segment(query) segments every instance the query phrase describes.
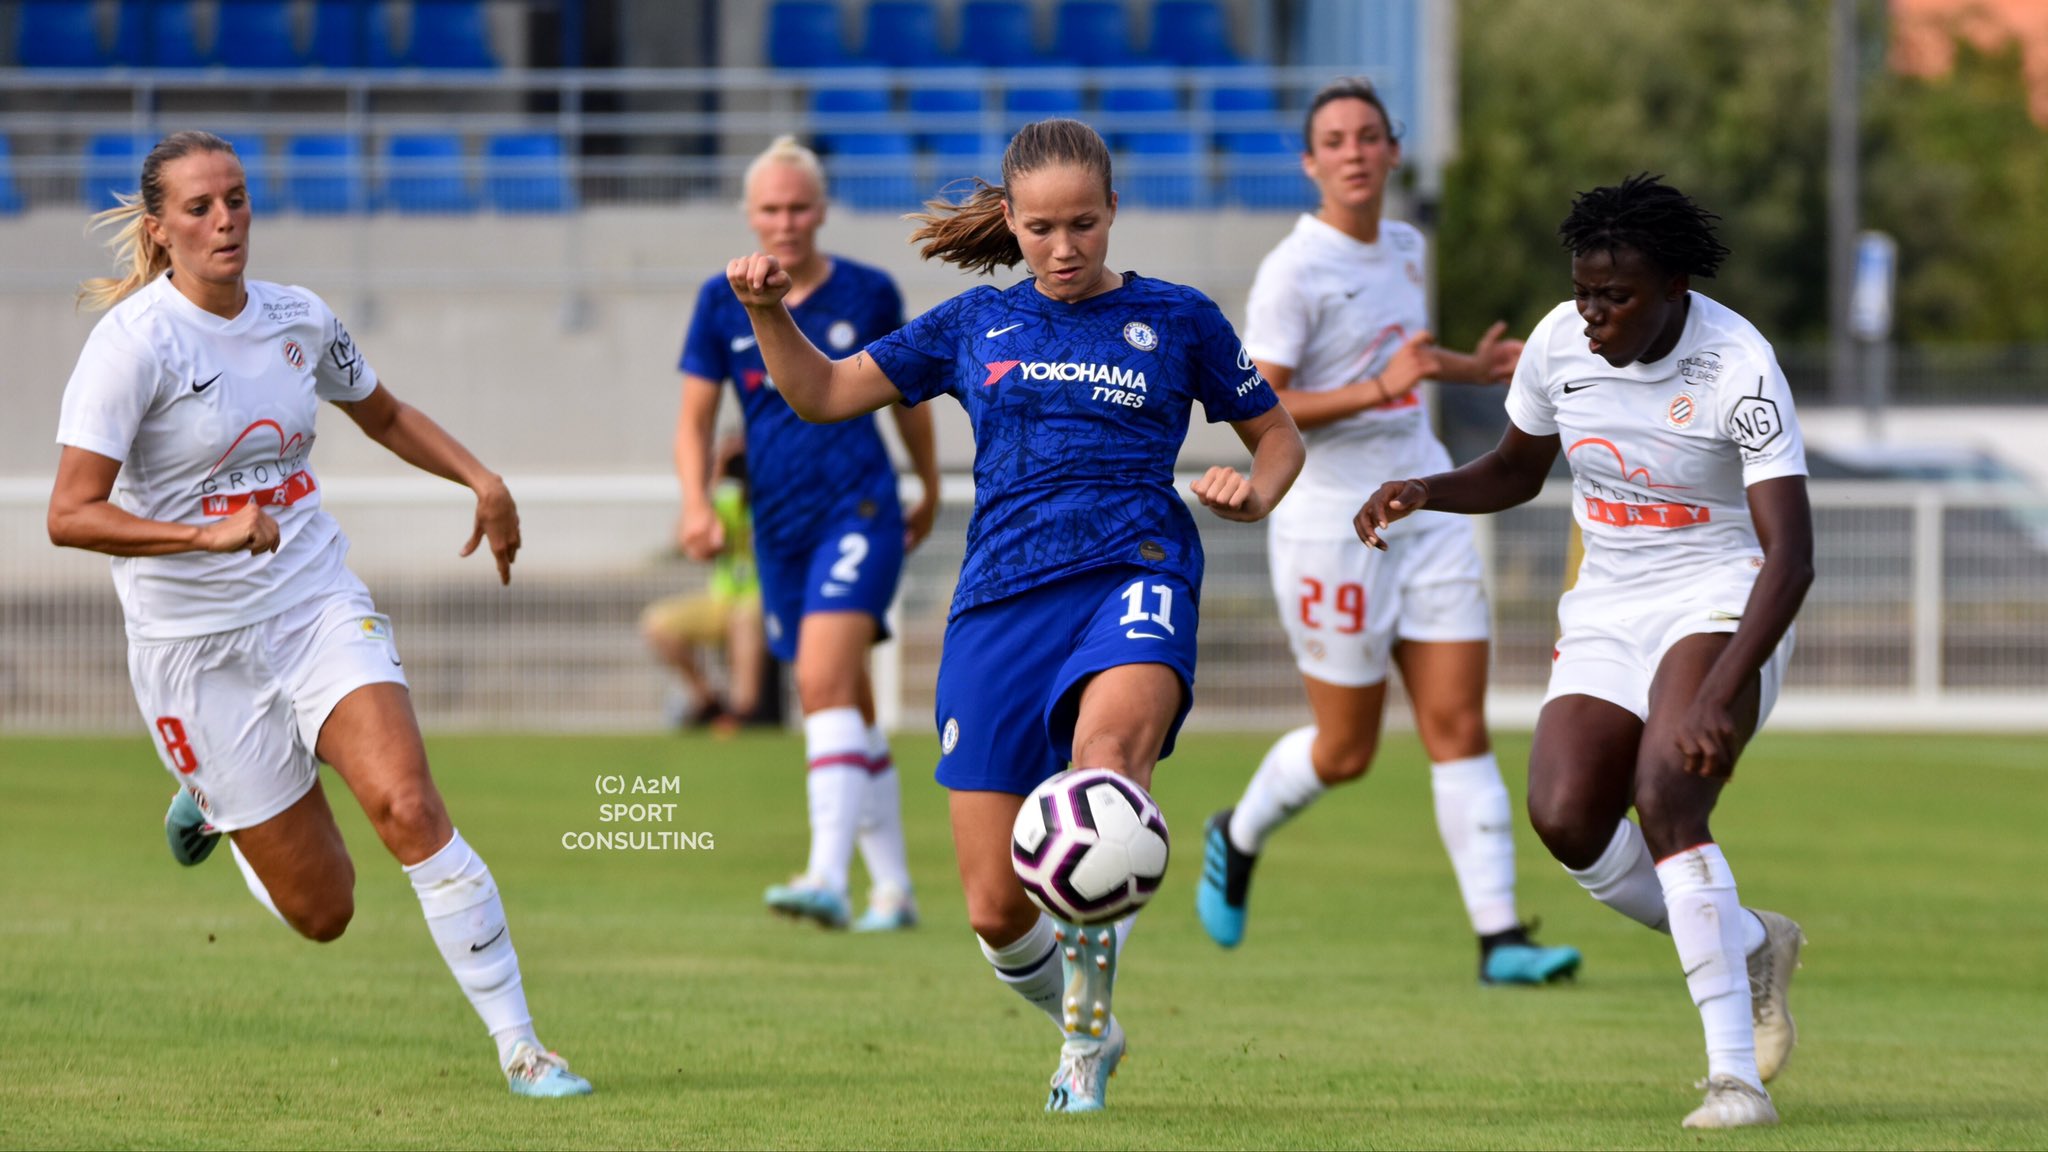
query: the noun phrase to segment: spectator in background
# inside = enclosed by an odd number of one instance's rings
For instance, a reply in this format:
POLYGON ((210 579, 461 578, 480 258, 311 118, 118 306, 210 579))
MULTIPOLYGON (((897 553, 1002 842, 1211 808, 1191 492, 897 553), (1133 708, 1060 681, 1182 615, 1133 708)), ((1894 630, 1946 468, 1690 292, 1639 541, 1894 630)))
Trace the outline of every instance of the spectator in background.
POLYGON ((716 451, 712 504, 724 538, 714 558, 707 588, 699 593, 674 595, 649 604, 641 619, 642 633, 660 659, 677 673, 686 697, 672 710, 675 725, 686 728, 712 727, 725 734, 760 719, 760 695, 766 655, 762 621, 760 589, 753 556, 751 516, 747 498, 744 438, 734 434, 721 440, 716 451), (723 647, 728 683, 723 697, 714 689, 697 656, 698 648, 723 647))

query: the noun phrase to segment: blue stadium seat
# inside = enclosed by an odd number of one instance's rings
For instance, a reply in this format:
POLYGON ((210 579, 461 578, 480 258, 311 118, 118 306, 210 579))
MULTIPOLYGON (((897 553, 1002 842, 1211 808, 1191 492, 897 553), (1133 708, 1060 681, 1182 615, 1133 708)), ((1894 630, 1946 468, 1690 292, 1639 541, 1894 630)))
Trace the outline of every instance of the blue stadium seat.
POLYGON ((0 215, 16 215, 23 210, 25 203, 14 176, 10 143, 6 137, 0 135, 0 215))
POLYGON ((304 61, 304 55, 296 46, 292 28, 290 0, 221 0, 216 27, 215 54, 221 64, 235 68, 282 69, 299 67, 304 61))
POLYGON ((1082 93, 1075 87, 1051 88, 1017 87, 1005 92, 1005 109, 1012 124, 1051 117, 1078 117, 1085 111, 1082 93))
POLYGON ((1184 130, 1185 124, 1178 92, 1175 88, 1159 85, 1106 88, 1100 95, 1100 109, 1109 142, 1113 148, 1124 149, 1132 146, 1131 140, 1134 135, 1165 130, 1184 130))
POLYGON ((243 167, 252 207, 260 212, 274 208, 276 204, 273 165, 266 138, 259 134, 241 133, 223 133, 222 137, 232 146, 243 167))
POLYGON ((122 0, 114 51, 115 63, 141 67, 166 68, 193 68, 205 66, 209 61, 198 45, 193 8, 189 0, 122 0))
POLYGON ((906 212, 920 203, 914 179, 915 148, 910 134, 902 130, 892 111, 889 91, 879 88, 861 89, 822 89, 812 94, 812 111, 820 120, 815 143, 830 159, 829 171, 834 198, 860 209, 888 209, 906 212))
POLYGON ((1300 141, 1291 133, 1272 131, 1226 133, 1218 163, 1222 174, 1222 197, 1226 202, 1252 209, 1304 210, 1314 206, 1318 195, 1314 185, 1303 175, 1300 165, 1300 141))
MULTIPOLYGON (((969 88, 912 89, 908 94, 908 107, 911 112, 958 117, 979 117, 985 109, 981 90, 969 88)), ((1002 143, 970 124, 962 124, 941 130, 922 133, 920 140, 923 147, 939 155, 975 157, 1000 151, 1002 143)))
POLYGON ((315 0, 313 33, 307 63, 326 67, 342 69, 393 67, 399 62, 389 39, 388 9, 382 0, 315 0))
POLYGON ((439 69, 494 69, 499 65, 490 45, 482 0, 414 0, 412 7, 412 30, 407 60, 414 66, 439 69))
POLYGON ((1106 89, 1101 96, 1103 119, 1110 127, 1110 146, 1125 154, 1118 167, 1124 174, 1116 181, 1121 203, 1148 207, 1187 208, 1202 206, 1206 201, 1203 176, 1204 149, 1194 132, 1188 130, 1176 89, 1160 86, 1137 86, 1106 89))
MULTIPOLYGON (((1217 120, 1216 146, 1229 150, 1240 137, 1249 138, 1270 136, 1275 132, 1270 126, 1277 114, 1278 103, 1273 90, 1263 87, 1219 87, 1208 92, 1207 105, 1217 120)), ((1255 149, 1267 148, 1268 142, 1262 139, 1248 146, 1255 149)))
POLYGON ((1230 43, 1229 32, 1221 5, 1214 0, 1160 0, 1153 10, 1151 52, 1160 62, 1189 67, 1217 67, 1238 64, 1240 60, 1230 43))
POLYGON ((367 210, 369 205, 363 178, 363 159, 355 138, 343 135, 309 135, 292 138, 283 170, 286 198, 292 208, 307 214, 336 214, 367 210))
POLYGON ((770 66, 786 68, 838 67, 858 62, 846 52, 840 17, 840 6, 833 0, 778 0, 769 11, 768 56, 770 66))
POLYGON ((1020 0, 970 0, 961 7, 961 31, 958 56, 985 67, 998 68, 1030 66, 1040 61, 1030 8, 1020 0))
POLYGON ((926 68, 945 64, 946 56, 939 44, 937 13, 929 0, 874 0, 868 5, 864 56, 872 62, 893 67, 926 68))
POLYGON ((475 211, 479 205, 471 186, 469 165, 461 138, 451 134, 394 136, 385 142, 382 205, 402 214, 461 214, 475 211))
POLYGON ((486 195, 491 208, 502 213, 558 213, 571 210, 575 205, 560 139, 556 135, 541 133, 495 135, 486 142, 486 195))
POLYGON ((84 197, 89 210, 98 211, 118 207, 117 193, 134 194, 139 190, 141 161, 152 145, 152 141, 126 134, 103 134, 93 136, 88 142, 85 161, 84 197))
POLYGON ((1053 55, 1064 61, 1090 67, 1114 67, 1144 62, 1133 50, 1127 10, 1121 0, 1064 0, 1057 9, 1053 55))
POLYGON ((16 60, 24 68, 94 68, 106 66, 108 58, 101 46, 93 5, 72 0, 22 0, 19 10, 19 40, 16 60))

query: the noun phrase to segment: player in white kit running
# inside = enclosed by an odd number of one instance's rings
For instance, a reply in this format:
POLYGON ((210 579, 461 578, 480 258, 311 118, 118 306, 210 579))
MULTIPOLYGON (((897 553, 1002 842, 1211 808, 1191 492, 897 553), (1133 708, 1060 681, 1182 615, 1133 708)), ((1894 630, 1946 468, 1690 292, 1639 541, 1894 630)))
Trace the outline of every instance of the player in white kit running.
POLYGON ((1792 624, 1813 577, 1813 543, 1803 447, 1787 383, 1769 343, 1740 315, 1689 288, 1692 276, 1712 277, 1727 252, 1713 234, 1713 215, 1647 174, 1579 195, 1560 232, 1572 255, 1573 301, 1556 307, 1530 335, 1508 397, 1509 427, 1497 448, 1459 470, 1383 484, 1356 514, 1359 538, 1382 549, 1400 538, 1388 527, 1423 509, 1471 514, 1499 511, 1535 496, 1560 450, 1568 458, 1585 554, 1576 583, 1559 604, 1561 635, 1531 754, 1529 814, 1546 847, 1597 899, 1650 927, 1669 932, 1703 1023, 1709 1064, 1704 1103, 1683 1120, 1688 1129, 1776 1124, 1779 1115, 1763 1085, 1781 1070, 1796 1037, 1786 998, 1803 937, 1789 918, 1745 909, 1708 819, 1741 751, 1772 709, 1792 647, 1792 624))
POLYGON ((1272 586, 1316 723, 1283 735, 1266 755, 1238 803, 1210 820, 1196 908, 1214 941, 1234 948, 1245 936, 1251 871, 1269 835, 1331 787, 1365 775, 1378 748, 1390 664, 1399 666, 1429 758, 1437 821, 1479 946, 1479 976, 1486 983, 1541 984, 1573 973, 1581 961, 1576 949, 1535 946, 1517 913, 1510 799, 1491 748, 1483 714, 1490 620, 1472 528, 1460 518, 1431 513, 1401 526, 1385 554, 1365 547, 1349 525, 1360 498, 1387 475, 1445 471, 1451 462, 1415 389, 1425 378, 1483 384, 1506 383, 1521 348, 1496 323, 1469 356, 1440 349, 1428 331, 1424 236, 1409 223, 1382 219, 1386 189, 1401 152, 1384 105, 1368 82, 1344 78, 1325 87, 1309 102, 1302 165, 1322 200, 1262 262, 1251 291, 1244 339, 1248 352, 1303 431, 1310 453, 1298 483, 1268 521, 1272 586))
POLYGON ((334 767, 411 880, 437 948, 494 1039, 512 1093, 543 1098, 587 1094, 592 1087, 536 1038, 501 900, 489 869, 454 828, 431 777, 390 623, 344 563, 348 541, 321 506, 321 490, 309 461, 319 401, 335 402, 373 439, 412 465, 472 488, 478 500, 467 556, 487 537, 503 582, 520 544, 517 509, 503 482, 426 415, 391 396, 326 304, 307 289, 245 279, 251 214, 243 168, 228 143, 205 132, 180 132, 161 140, 143 161, 139 194, 99 219, 121 225, 112 245, 125 276, 88 282, 80 300, 109 312, 94 328, 64 394, 57 441, 63 446, 47 519, 53 544, 108 553, 127 625, 131 678, 144 719, 179 790, 166 821, 174 855, 189 865, 204 859, 225 832, 251 893, 290 927, 316 942, 339 938, 353 915, 354 868, 317 777, 318 761, 334 767))

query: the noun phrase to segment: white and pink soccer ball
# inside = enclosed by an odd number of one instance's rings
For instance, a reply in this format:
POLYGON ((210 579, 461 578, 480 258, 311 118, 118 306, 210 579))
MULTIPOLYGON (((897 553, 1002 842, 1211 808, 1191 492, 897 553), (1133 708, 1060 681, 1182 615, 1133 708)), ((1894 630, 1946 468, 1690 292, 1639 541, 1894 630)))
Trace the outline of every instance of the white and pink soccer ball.
POLYGON ((1105 769, 1066 770, 1043 782, 1026 798, 1013 826, 1012 858, 1015 871, 1032 901, 1054 917, 1086 926, 1115 920, 1143 906, 1157 890, 1169 860, 1169 833, 1161 811, 1146 791, 1129 779, 1105 769))

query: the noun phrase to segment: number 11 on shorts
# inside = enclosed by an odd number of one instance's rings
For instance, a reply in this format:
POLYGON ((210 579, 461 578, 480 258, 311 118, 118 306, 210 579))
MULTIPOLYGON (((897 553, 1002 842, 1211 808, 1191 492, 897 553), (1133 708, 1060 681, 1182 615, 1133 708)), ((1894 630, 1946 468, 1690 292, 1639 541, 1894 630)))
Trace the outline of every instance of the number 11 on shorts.
MULTIPOLYGON (((1126 587, 1121 594, 1127 603, 1127 610, 1119 621, 1120 625, 1152 623, 1163 627, 1169 635, 1175 631, 1171 618, 1173 600, 1173 588, 1165 584, 1152 584, 1149 589, 1157 595, 1158 609, 1148 614, 1145 608, 1146 584, 1140 579, 1126 587)), ((1147 638, 1144 634, 1131 629, 1125 634, 1132 638, 1147 638)))

